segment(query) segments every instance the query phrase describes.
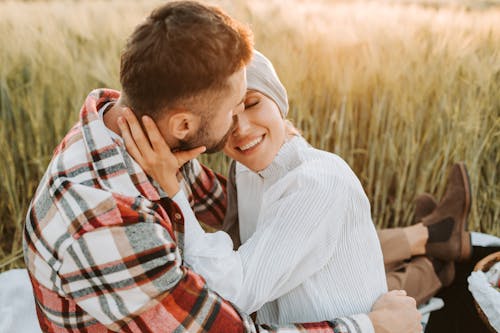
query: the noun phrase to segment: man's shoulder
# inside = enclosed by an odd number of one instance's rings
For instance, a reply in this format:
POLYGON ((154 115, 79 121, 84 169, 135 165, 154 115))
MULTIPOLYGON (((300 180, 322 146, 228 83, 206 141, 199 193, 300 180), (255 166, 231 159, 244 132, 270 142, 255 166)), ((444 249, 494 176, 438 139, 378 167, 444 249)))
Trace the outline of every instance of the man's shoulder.
POLYGON ((78 233, 80 227, 87 223, 90 217, 96 217, 100 206, 107 201, 114 201, 111 191, 102 188, 100 172, 96 168, 93 162, 93 157, 87 148, 81 124, 77 123, 66 135, 56 148, 43 177, 40 182, 30 205, 26 223, 30 223, 41 232, 45 229, 49 229, 55 226, 65 229, 65 233, 72 236, 78 233))
POLYGON ((94 166, 92 162, 92 155, 88 151, 80 123, 77 123, 66 135, 55 149, 52 157, 48 165, 44 176, 39 185, 39 191, 48 186, 54 188, 63 182, 67 182, 85 184, 93 187, 95 184, 94 179, 95 177, 94 166))

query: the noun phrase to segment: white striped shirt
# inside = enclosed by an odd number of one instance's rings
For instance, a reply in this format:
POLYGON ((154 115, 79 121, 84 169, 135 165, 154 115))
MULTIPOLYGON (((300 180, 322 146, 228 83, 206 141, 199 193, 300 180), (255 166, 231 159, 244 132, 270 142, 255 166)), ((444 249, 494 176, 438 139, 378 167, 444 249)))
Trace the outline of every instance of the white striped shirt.
POLYGON ((360 326, 361 332, 371 332, 373 328, 366 315, 355 315, 369 312, 373 304, 387 289, 381 249, 370 214, 370 205, 358 179, 345 162, 336 155, 310 147, 302 137, 296 137, 283 145, 272 164, 257 174, 238 163, 236 170, 236 178, 241 239, 243 244, 237 251, 233 251, 231 239, 224 233, 205 234, 196 222, 186 214, 184 258, 193 269, 204 277, 211 288, 247 312, 258 311, 258 322, 282 324, 296 322, 313 322, 354 315, 354 326, 360 326))

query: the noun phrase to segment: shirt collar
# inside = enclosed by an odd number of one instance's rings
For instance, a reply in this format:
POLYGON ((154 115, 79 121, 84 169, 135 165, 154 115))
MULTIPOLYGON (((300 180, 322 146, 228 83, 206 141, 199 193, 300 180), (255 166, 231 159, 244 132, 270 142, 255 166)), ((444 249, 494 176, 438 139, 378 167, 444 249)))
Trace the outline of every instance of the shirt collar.
POLYGON ((121 96, 119 91, 108 89, 100 89, 90 92, 80 113, 81 128, 83 135, 85 145, 88 152, 89 159, 98 175, 105 170, 113 169, 112 175, 108 174, 104 177, 98 176, 97 179, 100 183, 101 187, 111 191, 130 196, 133 195, 142 195, 148 199, 153 201, 161 199, 157 186, 153 185, 145 173, 135 161, 127 153, 122 140, 118 135, 107 128, 99 114, 98 110, 111 101, 115 102, 121 96), (137 193, 131 193, 131 184, 137 191, 137 193))
POLYGON ((303 147, 307 147, 307 143, 302 137, 297 135, 293 137, 284 143, 277 154, 274 159, 269 166, 262 170, 257 173, 263 178, 273 178, 280 177, 287 172, 292 169, 296 167, 300 160, 300 152, 299 150, 303 147))

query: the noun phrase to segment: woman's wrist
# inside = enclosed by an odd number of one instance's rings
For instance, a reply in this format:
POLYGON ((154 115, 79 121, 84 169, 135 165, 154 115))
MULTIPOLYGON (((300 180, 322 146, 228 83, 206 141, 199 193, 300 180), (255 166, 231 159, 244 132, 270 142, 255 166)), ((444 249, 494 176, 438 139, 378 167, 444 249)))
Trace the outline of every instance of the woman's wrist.
POLYGON ((166 193, 169 198, 172 198, 179 192, 180 188, 179 183, 176 176, 172 178, 163 180, 163 181, 159 183, 161 187, 166 193))

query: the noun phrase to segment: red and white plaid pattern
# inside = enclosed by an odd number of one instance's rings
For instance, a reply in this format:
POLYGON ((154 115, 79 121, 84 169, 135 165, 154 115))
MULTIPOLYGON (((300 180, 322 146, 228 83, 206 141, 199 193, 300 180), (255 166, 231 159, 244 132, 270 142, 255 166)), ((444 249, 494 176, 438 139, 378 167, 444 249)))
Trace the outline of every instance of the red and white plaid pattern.
MULTIPOLYGON (((100 106, 119 97, 119 92, 110 90, 97 90, 90 93, 81 110, 79 123, 73 127, 58 147, 32 201, 25 224, 25 258, 33 286, 41 328, 45 332, 321 332, 341 333, 351 332, 342 320, 285 327, 255 327, 249 317, 206 287, 204 279, 182 264, 183 218, 178 206, 163 193, 131 158, 120 141, 112 138, 97 112, 100 106)), ((225 180, 193 160, 181 169, 181 183, 199 220, 205 225, 214 228, 220 228, 226 207, 225 180)))

